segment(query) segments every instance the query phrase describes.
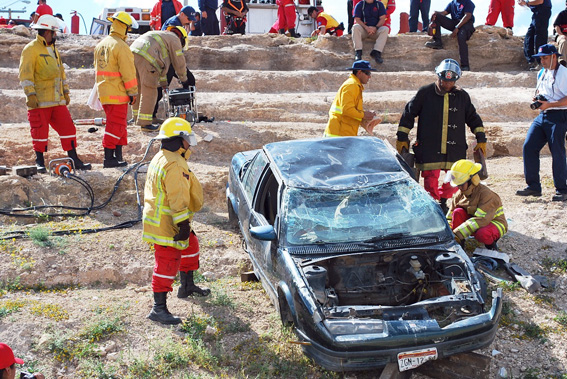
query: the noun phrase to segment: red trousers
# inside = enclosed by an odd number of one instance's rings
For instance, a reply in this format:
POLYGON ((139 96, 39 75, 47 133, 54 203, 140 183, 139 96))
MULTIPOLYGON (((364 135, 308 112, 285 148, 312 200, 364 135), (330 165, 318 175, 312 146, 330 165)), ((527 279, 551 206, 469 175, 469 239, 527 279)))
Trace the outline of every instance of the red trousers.
POLYGON ((62 147, 65 152, 77 147, 76 136, 76 129, 67 106, 61 105, 52 107, 32 109, 28 111, 28 118, 30 125, 30 129, 34 151, 41 152, 46 152, 48 146, 49 124, 57 132, 60 138, 62 147))
POLYGON ((152 288, 153 292, 171 292, 173 283, 178 271, 196 271, 199 267, 199 243, 196 235, 192 231, 189 240, 189 246, 184 250, 180 250, 173 247, 165 246, 154 244, 155 252, 155 264, 152 279, 152 288))
MULTIPOLYGON (((476 240, 486 245, 489 245, 495 242, 502 237, 498 229, 494 224, 491 223, 486 226, 482 227, 476 231, 473 235, 476 240)), ((471 217, 464 208, 457 208, 453 211, 452 218, 452 228, 453 230, 459 226, 471 217)))
POLYGON ((296 9, 293 4, 286 6, 282 5, 278 6, 278 11, 279 29, 283 29, 288 30, 292 28, 295 28, 296 24, 296 9))
POLYGON ((491 0, 489 5, 488 14, 486 20, 486 25, 495 25, 501 12, 502 18, 503 26, 507 28, 513 28, 514 24, 514 12, 515 0, 491 0))
MULTIPOLYGON (((424 188, 435 200, 439 200, 442 198, 450 199, 458 190, 458 187, 453 187, 448 183, 443 183, 439 188, 439 180, 440 170, 427 170, 421 172, 421 175, 424 179, 424 188)), ((444 170, 445 172, 448 170, 444 170)))
POLYGON ((127 118, 128 104, 102 104, 106 115, 106 124, 105 131, 102 142, 103 148, 115 149, 117 145, 127 145, 127 118))

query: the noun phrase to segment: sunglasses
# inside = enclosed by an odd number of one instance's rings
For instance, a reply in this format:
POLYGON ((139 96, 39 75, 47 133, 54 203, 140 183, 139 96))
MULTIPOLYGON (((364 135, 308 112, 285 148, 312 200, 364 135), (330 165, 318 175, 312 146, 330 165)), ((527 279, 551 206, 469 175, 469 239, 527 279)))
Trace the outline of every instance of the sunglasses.
POLYGON ((365 70, 362 71, 365 75, 370 76, 371 74, 371 72, 369 71, 363 71, 365 70))

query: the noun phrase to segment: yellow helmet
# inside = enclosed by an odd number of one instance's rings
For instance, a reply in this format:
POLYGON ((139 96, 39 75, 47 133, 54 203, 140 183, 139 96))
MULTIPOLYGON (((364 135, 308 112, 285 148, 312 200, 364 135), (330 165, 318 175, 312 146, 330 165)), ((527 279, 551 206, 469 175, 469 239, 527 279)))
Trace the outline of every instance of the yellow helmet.
POLYGON ((197 146, 197 141, 195 135, 192 131, 191 124, 187 121, 181 118, 177 117, 171 117, 164 121, 161 126, 159 133, 156 139, 164 139, 177 137, 181 137, 191 146, 197 146))
POLYGON ((107 20, 112 21, 117 20, 123 23, 128 26, 128 30, 131 30, 132 28, 136 29, 138 28, 138 24, 136 20, 128 13, 124 11, 120 11, 112 15, 107 17, 107 20))
POLYGON ((461 159, 453 164, 445 179, 445 183, 450 181, 451 185, 455 187, 464 184, 482 169, 482 165, 465 159, 461 159))
POLYGON ((175 30, 179 31, 176 33, 180 39, 181 40, 182 48, 185 49, 188 47, 188 36, 187 32, 185 28, 181 26, 168 26, 166 31, 171 31, 175 33, 175 30))

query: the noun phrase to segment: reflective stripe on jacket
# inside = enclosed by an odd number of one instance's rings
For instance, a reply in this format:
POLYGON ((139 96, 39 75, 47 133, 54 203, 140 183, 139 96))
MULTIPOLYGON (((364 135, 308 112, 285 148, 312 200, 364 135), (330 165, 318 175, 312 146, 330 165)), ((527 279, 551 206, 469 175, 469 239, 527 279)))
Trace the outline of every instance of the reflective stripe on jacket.
POLYGON ((448 221, 451 225, 453 211, 457 208, 464 208, 471 217, 453 231, 461 240, 473 234, 479 229, 493 223, 498 229, 502 237, 507 231, 508 225, 505 217, 501 200, 499 196, 489 188, 482 184, 475 186, 471 184, 467 191, 459 190, 455 196, 451 200, 447 214, 448 221))
POLYGON ((364 116, 362 92, 364 88, 359 79, 353 73, 349 77, 341 86, 336 95, 329 111, 329 120, 325 132, 327 135, 340 136, 357 136, 358 132, 358 128, 364 116))
MULTIPOLYGON (((151 19, 150 20, 150 27, 154 30, 160 30, 162 25, 161 26, 162 6, 162 0, 159 0, 154 6, 150 14, 151 19)), ((178 0, 172 0, 174 5, 175 13, 178 14, 183 6, 178 0)))
POLYGON ((187 71, 185 58, 180 40, 174 32, 166 31, 150 31, 137 38, 132 44, 130 48, 132 52, 139 55, 148 61, 159 73, 160 80, 165 86, 167 83, 167 74, 170 64, 172 64, 178 77, 181 82, 187 81, 187 71))
POLYGON ((62 105, 66 105, 66 101, 64 97, 64 93, 69 93, 69 87, 66 81, 66 77, 63 65, 59 54, 54 43, 52 46, 55 58, 49 53, 45 39, 38 34, 35 40, 28 43, 22 51, 19 69, 19 76, 20 84, 24 90, 26 96, 36 95, 39 103, 39 108, 45 108, 62 105))
POLYGON ((177 224, 185 220, 191 220, 196 212, 200 210, 203 204, 203 193, 201 185, 195 176, 189 169, 186 161, 180 154, 181 150, 173 152, 163 149, 155 155, 150 164, 147 173, 144 194, 143 225, 143 240, 149 242, 164 246, 170 246, 181 250, 188 247, 188 240, 182 241, 174 241, 173 238, 179 231, 177 224))
POLYGON ((102 104, 125 104, 130 101, 129 96, 138 96, 138 90, 136 76, 136 72, 133 55, 125 41, 126 37, 126 25, 118 21, 114 21, 111 28, 111 34, 105 38, 95 47, 94 56, 94 63, 96 74, 96 80, 99 97, 102 104))

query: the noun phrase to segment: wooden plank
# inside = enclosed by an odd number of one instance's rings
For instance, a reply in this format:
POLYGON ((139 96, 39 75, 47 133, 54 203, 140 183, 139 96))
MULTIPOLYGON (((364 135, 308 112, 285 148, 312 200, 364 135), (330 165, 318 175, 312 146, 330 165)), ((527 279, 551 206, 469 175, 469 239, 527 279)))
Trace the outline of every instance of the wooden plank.
POLYGON ((423 374, 436 379, 452 379, 456 378, 465 379, 484 379, 489 377, 489 370, 491 358, 477 353, 472 352, 453 355, 447 358, 428 362, 415 369, 416 372, 423 374))
POLYGON ((24 177, 26 177, 37 174, 37 167, 35 166, 14 166, 12 169, 12 174, 24 177))

